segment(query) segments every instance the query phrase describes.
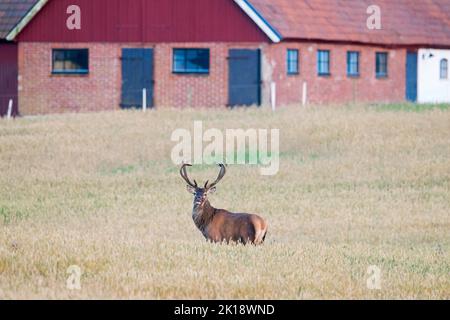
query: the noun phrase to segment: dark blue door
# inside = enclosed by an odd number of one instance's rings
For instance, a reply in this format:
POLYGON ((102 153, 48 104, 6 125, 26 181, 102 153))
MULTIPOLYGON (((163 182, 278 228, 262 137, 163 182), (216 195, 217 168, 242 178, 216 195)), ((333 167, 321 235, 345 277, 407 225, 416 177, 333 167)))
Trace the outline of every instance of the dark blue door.
POLYGON ((153 107, 153 49, 127 49, 122 49, 122 89, 121 108, 142 108, 143 96, 143 89, 147 89, 147 107, 153 107))
POLYGON ((0 117, 4 116, 8 114, 9 104, 10 100, 12 100, 12 116, 18 116, 18 46, 14 43, 0 43, 0 117))
POLYGON ((417 52, 408 52, 407 54, 406 73, 406 99, 412 102, 416 102, 417 100, 417 66, 418 62, 417 58, 417 52))
POLYGON ((236 49, 231 49, 229 52, 229 106, 239 106, 260 105, 261 101, 261 92, 260 57, 260 50, 236 49))

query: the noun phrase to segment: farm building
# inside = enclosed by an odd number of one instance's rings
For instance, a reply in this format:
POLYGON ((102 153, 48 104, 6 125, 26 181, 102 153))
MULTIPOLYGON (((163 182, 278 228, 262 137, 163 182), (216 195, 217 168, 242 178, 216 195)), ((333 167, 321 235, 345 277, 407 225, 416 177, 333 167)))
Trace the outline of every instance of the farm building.
MULTIPOLYGON (((1 88, 0 96, 18 96, 19 113, 23 115, 68 112, 108 110, 143 106, 143 100, 150 107, 207 107, 272 104, 314 104, 360 102, 401 102, 406 100, 424 102, 450 102, 450 82, 448 68, 450 56, 450 2, 446 0, 312 0, 21 0, 0 0, 0 22, 1 32, 0 75, 8 75, 8 89, 1 88), (367 24, 370 19, 378 20, 379 26, 367 24)), ((4 113, 5 102, 2 97, 0 111, 4 113)))
POLYGON ((36 2, 36 0, 19 0, 11 1, 0 0, 0 116, 5 115, 8 111, 8 107, 11 100, 12 104, 11 115, 18 115, 18 47, 17 42, 8 42, 6 39, 9 33, 21 20, 26 15, 28 11, 36 2))

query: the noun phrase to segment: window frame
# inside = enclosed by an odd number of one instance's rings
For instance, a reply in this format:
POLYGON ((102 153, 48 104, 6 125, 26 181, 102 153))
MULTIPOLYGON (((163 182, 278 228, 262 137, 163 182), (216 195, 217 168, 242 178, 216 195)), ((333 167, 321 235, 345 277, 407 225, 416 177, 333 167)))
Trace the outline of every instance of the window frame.
POLYGON ((173 48, 172 53, 172 73, 174 74, 187 75, 191 74, 198 75, 209 75, 211 67, 211 50, 208 48, 173 48), (194 51, 202 51, 207 52, 208 58, 207 69, 203 70, 204 69, 190 69, 187 67, 188 61, 188 56, 189 52, 193 52, 194 51), (180 51, 184 52, 184 69, 182 70, 177 69, 177 62, 176 64, 177 59, 176 52, 180 52, 180 51))
POLYGON ((331 76, 331 51, 329 50, 323 49, 325 50, 319 49, 321 50, 317 50, 317 72, 318 76, 323 77, 327 77, 331 76), (327 66, 327 72, 322 72, 321 70, 321 66, 325 65, 324 64, 327 66), (323 61, 321 58, 323 53, 327 53, 327 60, 323 61))
POLYGON ((52 48, 52 53, 51 57, 52 61, 52 68, 51 73, 54 75, 88 75, 90 72, 90 53, 89 48, 52 48), (56 53, 62 52, 64 55, 64 59, 59 61, 64 61, 64 65, 70 58, 66 56, 70 52, 80 51, 86 53, 86 69, 55 69, 56 57, 56 53))
POLYGON ((287 75, 299 75, 300 73, 300 53, 299 49, 287 49, 286 65, 287 71, 287 75), (294 58, 292 57, 291 53, 295 53, 296 57, 294 58), (290 69, 293 66, 295 66, 295 70, 290 69))
POLYGON ((377 79, 381 79, 388 78, 389 76, 389 52, 383 51, 385 52, 376 52, 375 57, 375 71, 376 77, 377 79), (380 62, 379 57, 385 57, 385 72, 381 72, 381 70, 380 70, 382 65, 380 65, 381 61, 380 62))
POLYGON ((440 76, 440 80, 447 80, 449 79, 448 66, 448 59, 446 58, 442 58, 440 61, 439 66, 440 76), (445 69, 444 67, 445 64, 445 69))
POLYGON ((360 77, 360 59, 361 53, 358 51, 347 51, 347 77, 353 78, 357 78, 360 77), (354 66, 355 66, 355 62, 350 60, 352 55, 356 55, 356 73, 352 73, 351 67, 354 66))

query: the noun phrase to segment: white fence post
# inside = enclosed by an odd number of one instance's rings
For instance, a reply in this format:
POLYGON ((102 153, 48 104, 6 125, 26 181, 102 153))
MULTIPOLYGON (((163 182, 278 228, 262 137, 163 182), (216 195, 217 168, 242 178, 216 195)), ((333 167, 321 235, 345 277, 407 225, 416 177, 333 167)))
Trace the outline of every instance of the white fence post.
POLYGON ((142 100, 143 112, 146 112, 147 108, 147 89, 145 88, 143 88, 142 100))
POLYGON ((307 102, 307 84, 306 80, 303 84, 302 101, 302 105, 305 106, 306 106, 307 102))
POLYGON ((11 119, 12 115, 13 101, 13 99, 10 99, 9 102, 7 113, 7 119, 11 119))
POLYGON ((271 82, 271 102, 272 110, 275 111, 276 109, 276 84, 275 82, 271 82))

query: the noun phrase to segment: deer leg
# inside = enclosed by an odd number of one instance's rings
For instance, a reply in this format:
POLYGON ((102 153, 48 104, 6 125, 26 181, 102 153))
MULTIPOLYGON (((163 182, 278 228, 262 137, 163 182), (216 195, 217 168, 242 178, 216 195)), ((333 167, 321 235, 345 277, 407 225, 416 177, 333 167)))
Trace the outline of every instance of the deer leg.
POLYGON ((267 230, 267 224, 263 221, 255 221, 254 224, 255 229, 255 233, 254 244, 257 245, 262 244, 264 241, 266 236, 267 230))

